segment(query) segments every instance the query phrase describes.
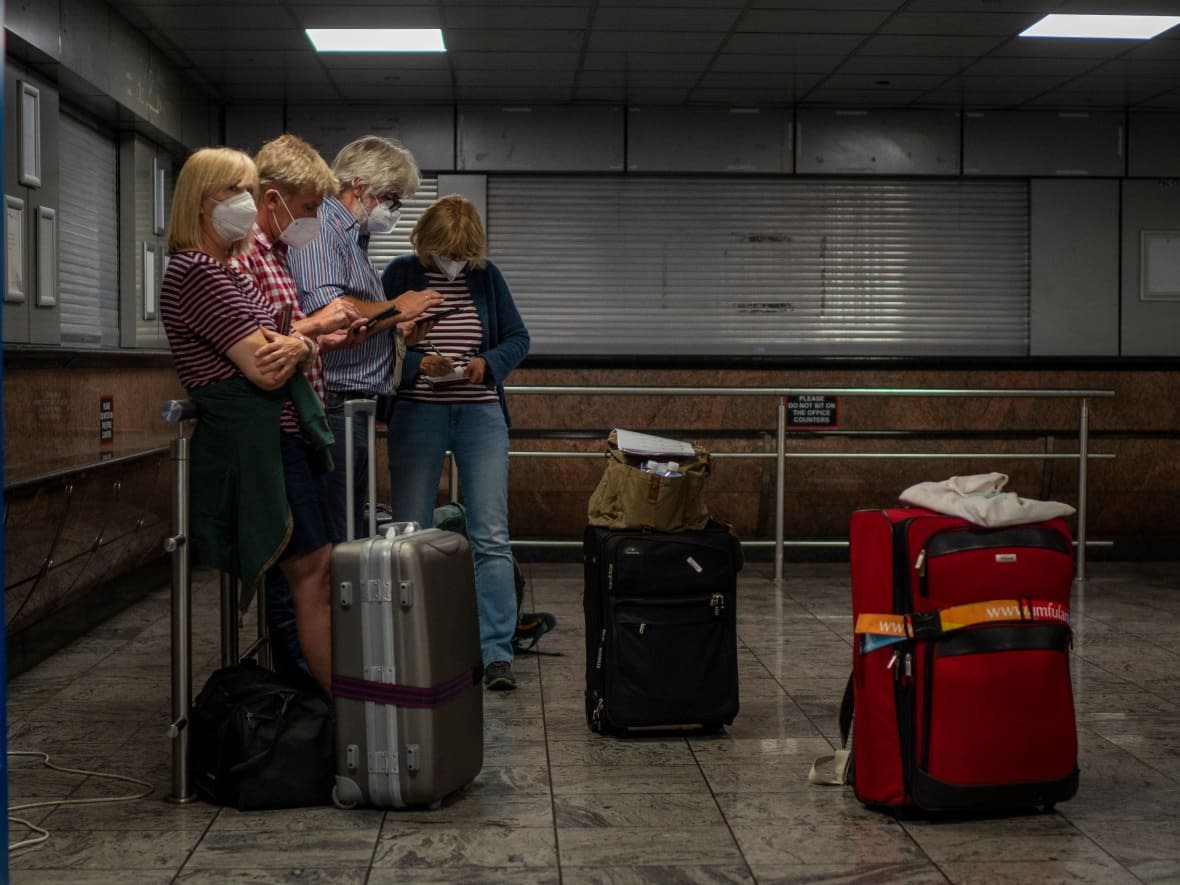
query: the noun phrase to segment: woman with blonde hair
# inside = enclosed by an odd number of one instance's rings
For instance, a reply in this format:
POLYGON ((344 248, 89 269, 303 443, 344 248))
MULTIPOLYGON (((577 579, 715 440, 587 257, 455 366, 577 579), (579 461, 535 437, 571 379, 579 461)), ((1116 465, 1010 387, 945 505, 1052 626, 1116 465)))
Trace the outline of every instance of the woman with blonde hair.
POLYGON ((458 468, 474 561, 485 684, 491 690, 515 689, 513 639, 517 621, 515 574, 508 529, 508 413, 504 390, 505 378, 528 354, 530 339, 501 271, 485 257, 486 239, 476 206, 457 193, 440 198, 422 213, 410 237, 416 253, 393 260, 382 275, 386 294, 427 287, 445 295, 444 309, 424 313, 423 322, 439 317, 429 332, 429 344, 407 350, 400 386, 388 432, 393 518, 430 525, 445 451, 451 450, 458 468))
POLYGON ((232 257, 247 247, 255 217, 259 174, 250 156, 231 148, 211 147, 193 152, 177 177, 168 232, 169 262, 161 287, 161 315, 181 383, 197 406, 198 418, 190 448, 190 546, 195 563, 235 575, 244 583, 241 604, 246 606, 268 568, 278 560, 292 534, 279 445, 280 415, 287 400, 294 400, 302 426, 318 450, 331 444, 321 404, 300 370, 312 366, 316 350, 306 338, 279 333, 274 307, 251 280, 229 266, 232 257))

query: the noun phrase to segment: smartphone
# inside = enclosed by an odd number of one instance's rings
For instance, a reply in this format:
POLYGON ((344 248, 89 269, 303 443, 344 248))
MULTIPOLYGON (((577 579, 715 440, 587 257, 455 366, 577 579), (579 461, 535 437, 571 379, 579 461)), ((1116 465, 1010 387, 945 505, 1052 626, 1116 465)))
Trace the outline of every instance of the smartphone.
POLYGON ((401 310, 396 306, 391 306, 368 318, 362 327, 367 330, 383 320, 390 318, 399 314, 401 310))
POLYGON ((460 311, 460 307, 451 308, 445 309, 439 312, 422 316, 418 321, 421 322, 433 322, 452 315, 460 311))
POLYGON ((282 306, 278 326, 278 331, 284 335, 289 335, 292 321, 293 307, 290 303, 282 306))

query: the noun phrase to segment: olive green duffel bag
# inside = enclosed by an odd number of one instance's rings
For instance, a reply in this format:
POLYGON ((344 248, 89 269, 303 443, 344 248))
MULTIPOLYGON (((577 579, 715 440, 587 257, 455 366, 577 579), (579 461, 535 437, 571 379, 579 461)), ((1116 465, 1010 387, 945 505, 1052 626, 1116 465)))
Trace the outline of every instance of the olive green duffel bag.
POLYGON ((704 501, 704 486, 710 471, 710 455, 704 448, 695 445, 693 457, 679 462, 675 472, 681 475, 665 475, 640 469, 643 459, 618 450, 616 434, 612 432, 608 440, 607 467, 589 501, 588 520, 591 525, 613 529, 642 528, 671 532, 704 528, 709 518, 709 513, 704 501))

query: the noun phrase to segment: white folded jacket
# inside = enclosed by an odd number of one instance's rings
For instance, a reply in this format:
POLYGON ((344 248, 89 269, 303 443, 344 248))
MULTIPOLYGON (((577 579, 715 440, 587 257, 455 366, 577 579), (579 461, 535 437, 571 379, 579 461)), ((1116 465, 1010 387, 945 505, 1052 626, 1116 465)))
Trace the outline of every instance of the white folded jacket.
POLYGON ((1042 521, 1075 513, 1075 508, 1061 502, 1021 498, 1015 492, 1001 492, 1009 477, 1001 472, 965 476, 955 476, 941 482, 922 482, 909 487, 901 493, 900 500, 904 503, 963 518, 975 524, 990 527, 997 527, 1042 521))

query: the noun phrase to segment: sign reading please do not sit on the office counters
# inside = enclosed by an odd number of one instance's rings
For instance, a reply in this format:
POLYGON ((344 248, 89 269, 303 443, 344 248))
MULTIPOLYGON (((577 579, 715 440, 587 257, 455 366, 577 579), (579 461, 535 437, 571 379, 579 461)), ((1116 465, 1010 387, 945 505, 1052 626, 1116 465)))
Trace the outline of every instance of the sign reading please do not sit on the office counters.
POLYGON ((834 428, 838 422, 838 397, 815 394, 801 394, 784 397, 786 409, 785 424, 786 429, 801 429, 834 428))

